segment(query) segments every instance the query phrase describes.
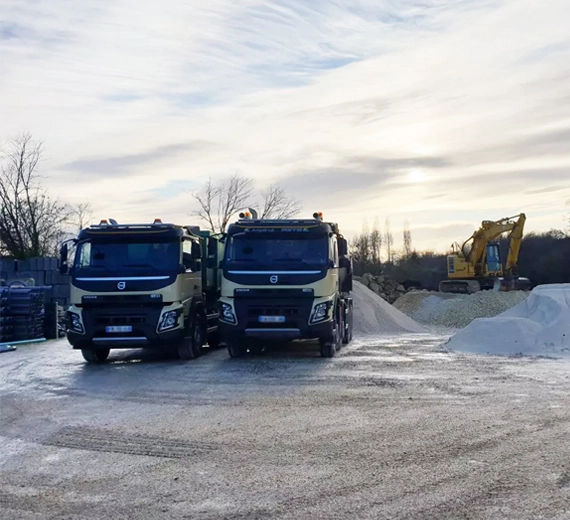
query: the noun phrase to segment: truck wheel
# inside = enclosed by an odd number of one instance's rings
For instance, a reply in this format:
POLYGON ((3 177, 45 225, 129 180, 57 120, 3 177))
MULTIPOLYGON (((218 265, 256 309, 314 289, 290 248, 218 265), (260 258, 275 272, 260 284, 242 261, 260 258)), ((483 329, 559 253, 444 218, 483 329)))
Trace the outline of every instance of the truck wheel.
POLYGON ((178 354, 180 359, 185 360, 189 360, 194 359, 200 356, 203 343, 203 332, 202 319, 198 316, 194 321, 190 328, 188 337, 184 338, 178 347, 178 354))
POLYGON ((339 309, 337 318, 336 329, 337 331, 335 337, 336 337, 335 346, 336 351, 340 350, 343 344, 344 330, 345 329, 343 316, 341 308, 339 309))
POLYGON ((231 358, 237 358, 244 357, 247 351, 247 347, 243 343, 234 341, 227 344, 228 353, 231 358))
POLYGON ((107 359, 110 353, 110 349, 81 349, 82 354, 85 360, 89 363, 99 364, 104 363, 107 359))
POLYGON ((321 357, 330 358, 334 357, 336 353, 340 348, 340 335, 339 331, 338 322, 334 324, 334 327, 331 333, 331 335, 324 338, 320 338, 320 351, 321 357))
POLYGON ((353 316, 352 307, 349 305, 346 317, 343 336, 342 340, 343 344, 348 344, 352 341, 353 333, 353 316))
POLYGON ((336 353, 336 350, 335 345, 332 341, 328 340, 324 341, 320 341, 320 351, 321 357, 330 358, 334 357, 336 353))

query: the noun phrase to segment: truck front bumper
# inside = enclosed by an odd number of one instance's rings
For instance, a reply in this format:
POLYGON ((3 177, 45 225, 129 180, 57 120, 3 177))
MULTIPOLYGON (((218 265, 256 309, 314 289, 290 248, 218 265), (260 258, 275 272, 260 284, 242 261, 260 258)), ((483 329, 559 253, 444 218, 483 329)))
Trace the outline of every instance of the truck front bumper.
MULTIPOLYGON (((74 349, 91 348, 126 348, 159 347, 174 345, 182 340, 184 336, 184 329, 180 327, 162 332, 156 332, 163 307, 143 308, 92 308, 86 307, 79 309, 73 307, 68 311, 67 328, 67 339, 74 349), (73 329, 71 316, 75 312, 79 317, 83 332, 73 329), (113 327, 120 332, 110 332, 108 327, 113 327), (125 328, 121 332, 121 326, 125 328)), ((77 317, 74 322, 78 322, 77 317)))
POLYGON ((261 339, 271 341, 285 342, 297 339, 311 339, 327 337, 332 334, 333 321, 330 317, 314 324, 309 323, 313 308, 314 298, 264 298, 249 297, 224 300, 221 304, 219 327, 221 342, 226 344, 232 341, 240 341, 244 339, 261 339), (231 305, 231 312, 224 315, 223 305, 231 305), (229 318, 233 312, 234 317, 233 324, 229 318), (282 321, 266 321, 274 318, 282 321))

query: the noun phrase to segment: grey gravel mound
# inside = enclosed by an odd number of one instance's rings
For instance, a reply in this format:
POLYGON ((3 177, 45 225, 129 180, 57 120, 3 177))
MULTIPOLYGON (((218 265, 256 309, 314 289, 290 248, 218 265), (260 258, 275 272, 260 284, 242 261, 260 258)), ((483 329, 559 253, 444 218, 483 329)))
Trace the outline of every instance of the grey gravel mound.
POLYGON ((395 307, 416 321, 420 323, 432 326, 451 328, 462 328, 468 326, 474 319, 493 317, 498 315, 519 304, 527 298, 528 293, 522 291, 502 292, 486 290, 471 294, 458 294, 431 292, 425 291, 410 292, 402 296, 394 303, 395 307))
POLYGON ((413 333, 424 333, 428 331, 427 328, 418 323, 399 310, 394 307, 358 281, 354 281, 352 294, 354 302, 354 332, 355 336, 366 336, 382 334, 413 333))

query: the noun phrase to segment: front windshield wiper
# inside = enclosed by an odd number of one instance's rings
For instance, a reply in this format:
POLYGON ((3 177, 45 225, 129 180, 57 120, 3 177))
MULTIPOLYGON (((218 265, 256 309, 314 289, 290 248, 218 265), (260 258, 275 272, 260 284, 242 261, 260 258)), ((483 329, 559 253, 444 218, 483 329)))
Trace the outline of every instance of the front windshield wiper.
POLYGON ((307 264, 307 261, 305 259, 299 258, 279 258, 275 259, 272 259, 273 262, 288 262, 286 261, 295 262, 299 262, 305 264, 307 264))
POLYGON ((85 265, 87 266, 83 266, 76 268, 79 270, 80 270, 87 269, 85 270, 92 269, 102 269, 109 273, 112 273, 111 269, 104 265, 85 265))

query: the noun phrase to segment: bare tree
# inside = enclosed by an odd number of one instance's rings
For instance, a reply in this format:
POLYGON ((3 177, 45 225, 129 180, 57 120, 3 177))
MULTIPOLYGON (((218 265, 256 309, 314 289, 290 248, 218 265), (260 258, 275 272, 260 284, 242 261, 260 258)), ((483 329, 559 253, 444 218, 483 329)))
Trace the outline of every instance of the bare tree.
POLYGON ((412 251, 412 238, 411 231, 409 226, 409 222, 406 220, 404 223, 403 236, 403 240, 404 258, 410 258, 412 251))
POLYGON ((253 181, 236 173, 228 179, 216 186, 210 178, 202 190, 192 194, 193 198, 198 202, 199 208, 194 214, 206 222, 210 230, 214 232, 224 232, 230 219, 233 214, 249 205, 253 197, 253 181))
POLYGON ((390 222, 389 216, 385 221, 384 241, 386 245, 388 261, 390 264, 393 260, 393 253, 392 249, 393 243, 393 235, 391 231, 390 222))
POLYGON ((236 174, 216 185, 210 178, 201 190, 192 194, 193 198, 198 202, 198 209, 193 213, 204 221, 210 230, 214 232, 224 232, 231 218, 236 212, 255 205, 256 198, 260 201, 260 209, 258 213, 261 218, 291 218, 299 212, 301 204, 295 199, 287 195, 284 189, 275 184, 264 190, 256 197, 252 179, 236 174))
POLYGON ((40 176, 37 169, 42 153, 42 143, 34 141, 30 134, 26 133, 9 141, 2 151, 2 163, 0 173, 0 248, 4 253, 17 259, 54 255, 62 238, 65 236, 64 225, 69 216, 69 208, 64 204, 50 197, 41 185, 40 176))
POLYGON ((284 189, 276 184, 273 184, 261 192, 262 201, 260 206, 261 210, 259 216, 263 219, 286 219, 291 218, 297 215, 301 208, 301 202, 287 195, 284 189))
POLYGON ((93 219, 93 209, 91 203, 87 202, 83 202, 75 205, 70 208, 70 213, 69 220, 71 225, 79 232, 87 226, 93 219))
POLYGON ((373 227, 370 233, 369 237, 371 258, 373 263, 381 263, 381 257, 382 235, 379 224, 378 217, 376 217, 374 221, 373 227))

